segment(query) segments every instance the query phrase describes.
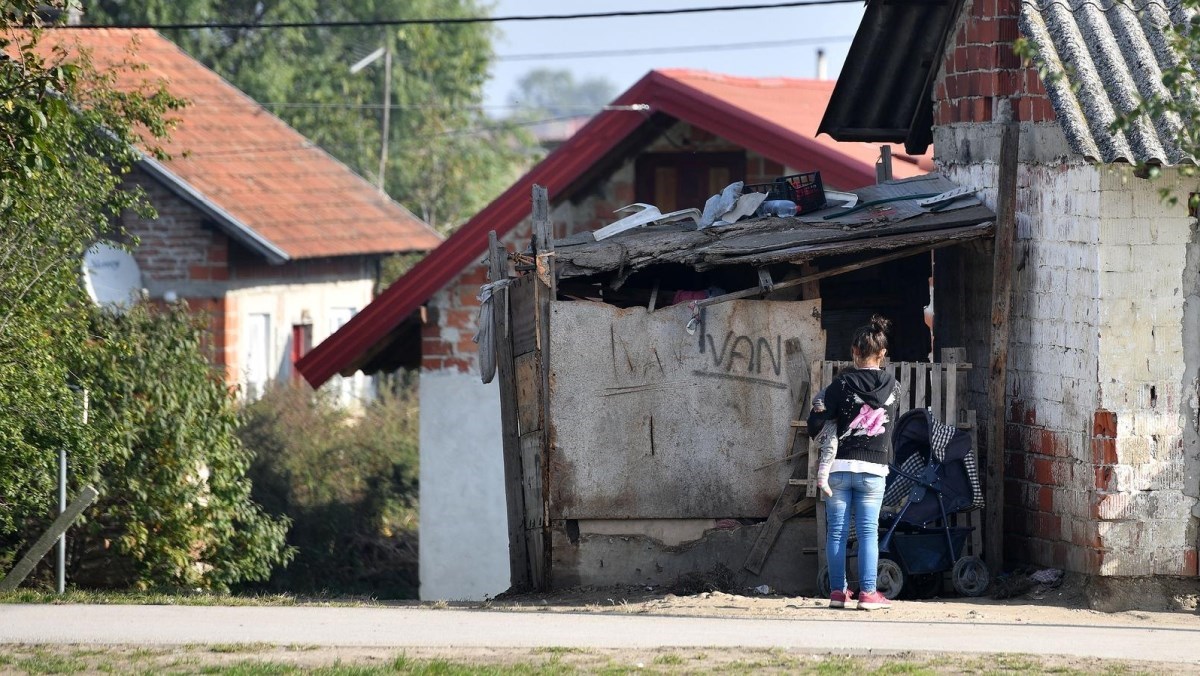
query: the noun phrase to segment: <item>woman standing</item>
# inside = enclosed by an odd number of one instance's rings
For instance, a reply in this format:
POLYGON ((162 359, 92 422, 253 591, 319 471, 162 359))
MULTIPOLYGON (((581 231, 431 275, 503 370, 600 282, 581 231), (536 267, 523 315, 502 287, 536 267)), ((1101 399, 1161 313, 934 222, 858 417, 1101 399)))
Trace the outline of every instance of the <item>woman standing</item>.
POLYGON ((880 368, 887 357, 889 321, 877 315, 868 324, 855 330, 851 347, 855 368, 842 371, 823 393, 818 394, 808 421, 809 430, 822 432, 818 484, 827 495, 826 506, 827 535, 826 548, 831 590, 830 608, 852 607, 853 595, 846 587, 846 548, 849 534, 848 517, 853 510, 857 536, 860 591, 857 607, 863 610, 886 609, 891 604, 876 588, 878 557, 878 523, 891 454, 891 438, 899 387, 894 377, 880 368))

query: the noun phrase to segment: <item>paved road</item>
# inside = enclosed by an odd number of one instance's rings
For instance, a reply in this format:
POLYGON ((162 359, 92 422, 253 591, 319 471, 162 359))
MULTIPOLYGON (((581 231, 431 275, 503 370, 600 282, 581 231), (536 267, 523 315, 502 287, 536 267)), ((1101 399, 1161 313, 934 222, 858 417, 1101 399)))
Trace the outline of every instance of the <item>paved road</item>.
POLYGON ((703 647, 776 647, 824 652, 868 649, 933 651, 1012 652, 1200 663, 1200 629, 1179 627, 1090 626, 1062 624, 1010 624, 979 622, 933 622, 796 619, 748 619, 388 608, 107 606, 95 605, 0 605, 0 643, 169 645, 219 643, 252 643, 400 647, 569 647, 594 648, 703 647))

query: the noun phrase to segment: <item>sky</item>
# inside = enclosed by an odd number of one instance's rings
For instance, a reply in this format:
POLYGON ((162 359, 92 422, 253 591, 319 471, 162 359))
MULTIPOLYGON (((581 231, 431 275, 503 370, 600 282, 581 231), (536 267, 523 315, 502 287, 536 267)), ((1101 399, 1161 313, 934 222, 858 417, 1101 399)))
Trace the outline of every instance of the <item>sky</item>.
MULTIPOLYGON (((497 23, 500 33, 494 45, 498 57, 485 90, 485 106, 505 107, 519 77, 538 67, 567 68, 580 80, 596 76, 605 77, 615 84, 618 92, 626 89, 652 69, 674 67, 700 69, 733 75, 767 77, 778 76, 809 78, 816 77, 816 49, 823 46, 828 60, 828 76, 836 79, 865 8, 863 4, 853 4, 652 17, 638 17, 497 23), (617 55, 598 58, 568 58, 560 55, 566 52, 637 49, 650 47, 707 46, 812 39, 822 43, 648 55, 617 55), (559 54, 536 60, 505 60, 506 55, 559 54)), ((753 4, 743 0, 494 0, 493 16, 658 9, 753 4)))

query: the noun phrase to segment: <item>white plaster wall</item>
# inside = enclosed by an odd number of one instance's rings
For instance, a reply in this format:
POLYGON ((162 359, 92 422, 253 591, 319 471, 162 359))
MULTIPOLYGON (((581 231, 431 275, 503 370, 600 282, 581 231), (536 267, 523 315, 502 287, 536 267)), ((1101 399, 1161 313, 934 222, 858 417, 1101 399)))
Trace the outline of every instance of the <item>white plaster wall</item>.
MULTIPOLYGON (((367 277, 362 279, 298 284, 272 284, 228 291, 226 296, 235 310, 239 329, 237 335, 236 363, 232 365, 240 388, 245 389, 245 366, 242 362, 248 350, 248 322, 251 314, 270 314, 270 358, 272 377, 282 382, 292 377, 291 346, 293 325, 311 321, 313 346, 318 345, 333 332, 333 311, 337 308, 351 308, 360 312, 372 299, 373 281, 367 277)), ((349 396, 363 396, 367 389, 368 379, 360 373, 351 378, 347 388, 349 396)), ((342 387, 341 377, 335 377, 327 387, 342 387)))
POLYGON ((510 585, 507 515, 505 496, 498 380, 483 386, 478 374, 445 370, 420 373, 420 597, 424 600, 479 600, 506 591, 510 585))

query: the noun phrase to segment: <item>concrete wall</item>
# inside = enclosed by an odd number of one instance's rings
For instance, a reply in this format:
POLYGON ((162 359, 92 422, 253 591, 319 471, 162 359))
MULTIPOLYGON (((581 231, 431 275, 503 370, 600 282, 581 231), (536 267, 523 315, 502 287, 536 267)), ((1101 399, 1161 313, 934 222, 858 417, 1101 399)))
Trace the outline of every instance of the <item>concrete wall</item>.
POLYGON ((420 598, 427 600, 480 600, 486 595, 493 596, 508 589, 510 583, 507 520, 500 435, 499 391, 497 381, 484 386, 477 375, 446 370, 420 373, 420 517, 419 534, 420 598))
MULTIPOLYGON (((1135 178, 1128 167, 1096 167, 1068 157, 1057 125, 1025 124, 1018 181, 1018 214, 1007 388, 1005 517, 1006 554, 1010 559, 1102 575, 1196 574, 1196 501, 1200 460, 1196 384, 1200 369, 1200 311, 1196 308, 1200 274, 1194 223, 1183 206, 1163 203, 1158 190, 1168 187, 1186 199, 1186 187, 1170 172, 1155 182, 1135 178)), ((955 182, 983 188, 985 202, 995 205, 997 126, 961 124, 937 129, 938 161, 955 182)), ((963 283, 956 299, 952 283, 939 286, 950 295, 938 307, 987 303, 991 250, 975 249, 962 252, 963 283)), ((972 362, 986 364, 989 312, 960 311, 972 362)), ((970 393, 986 432, 986 370, 975 370, 970 393)))

